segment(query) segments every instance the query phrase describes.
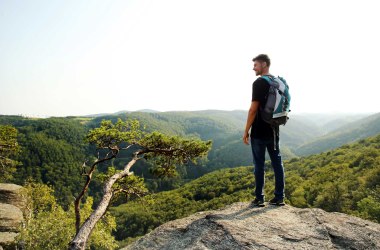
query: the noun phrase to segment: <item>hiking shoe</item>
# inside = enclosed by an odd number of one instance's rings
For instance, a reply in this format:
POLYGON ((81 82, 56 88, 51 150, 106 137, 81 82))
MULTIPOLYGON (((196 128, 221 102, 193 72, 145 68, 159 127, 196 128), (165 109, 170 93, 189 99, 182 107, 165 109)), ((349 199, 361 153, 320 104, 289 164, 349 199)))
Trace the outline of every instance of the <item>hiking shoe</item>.
POLYGON ((269 203, 269 204, 279 206, 284 206, 285 204, 283 199, 281 198, 274 198, 270 200, 269 203))
POLYGON ((263 206, 265 206, 264 201, 265 200, 261 200, 256 198, 252 201, 251 206, 265 207, 263 206))

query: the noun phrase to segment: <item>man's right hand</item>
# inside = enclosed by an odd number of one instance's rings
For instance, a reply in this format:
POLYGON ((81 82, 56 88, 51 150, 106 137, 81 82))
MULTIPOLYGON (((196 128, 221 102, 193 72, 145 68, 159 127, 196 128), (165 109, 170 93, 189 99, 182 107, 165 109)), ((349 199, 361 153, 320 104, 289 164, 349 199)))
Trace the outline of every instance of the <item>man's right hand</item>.
POLYGON ((243 137, 243 142, 248 145, 249 145, 249 132, 254 121, 259 107, 259 101, 252 101, 251 104, 250 108, 248 112, 248 115, 243 137))

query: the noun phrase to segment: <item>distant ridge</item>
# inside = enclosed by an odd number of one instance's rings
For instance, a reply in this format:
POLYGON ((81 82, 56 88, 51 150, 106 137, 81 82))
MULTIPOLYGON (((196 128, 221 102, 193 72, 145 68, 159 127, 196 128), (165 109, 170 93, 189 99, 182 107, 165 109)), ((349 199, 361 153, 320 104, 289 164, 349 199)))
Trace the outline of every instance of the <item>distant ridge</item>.
POLYGON ((372 136, 374 136, 380 133, 380 112, 370 116, 347 124, 325 135, 320 137, 313 141, 300 146, 295 150, 296 154, 302 156, 315 154, 339 147, 345 144, 349 143, 372 136))
POLYGON ((94 114, 79 116, 77 117, 88 117, 93 118, 105 116, 114 115, 118 115, 128 113, 138 112, 149 113, 159 113, 162 111, 159 111, 151 109, 143 109, 139 110, 133 111, 124 110, 112 113, 102 113, 94 114))
POLYGON ((119 111, 113 114, 116 114, 114 115, 126 113, 138 112, 153 113, 159 113, 162 111, 159 111, 151 109, 139 109, 141 110, 132 111, 122 110, 124 111, 119 111))
POLYGON ((79 116, 75 116, 78 117, 86 117, 93 118, 105 116, 113 114, 111 113, 100 113, 98 114, 94 114, 79 116))

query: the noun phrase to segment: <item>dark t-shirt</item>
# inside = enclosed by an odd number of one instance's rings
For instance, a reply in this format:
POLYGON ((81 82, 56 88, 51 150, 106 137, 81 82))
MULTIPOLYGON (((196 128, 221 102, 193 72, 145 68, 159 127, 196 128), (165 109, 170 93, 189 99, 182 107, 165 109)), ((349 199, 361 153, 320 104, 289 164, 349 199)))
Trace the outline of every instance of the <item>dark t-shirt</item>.
POLYGON ((274 137, 273 135, 273 131, 272 127, 261 118, 260 110, 261 110, 262 105, 265 105, 269 89, 269 85, 266 80, 260 77, 259 78, 255 80, 252 86, 252 102, 255 101, 259 101, 259 109, 257 113, 254 121, 251 128, 251 137, 259 139, 269 139, 274 137))

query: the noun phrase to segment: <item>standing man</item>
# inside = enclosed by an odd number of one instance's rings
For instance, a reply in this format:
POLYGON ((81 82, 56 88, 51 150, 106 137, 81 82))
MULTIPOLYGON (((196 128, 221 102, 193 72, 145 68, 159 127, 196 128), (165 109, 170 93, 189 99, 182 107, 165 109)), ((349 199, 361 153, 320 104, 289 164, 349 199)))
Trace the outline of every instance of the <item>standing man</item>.
MULTIPOLYGON (((275 180, 275 185, 274 198, 269 201, 270 204, 275 205, 285 205, 284 200, 284 194, 285 180, 284 169, 279 148, 279 128, 273 128, 261 118, 260 109, 265 106, 266 101, 270 85, 264 78, 260 77, 254 81, 252 88, 252 100, 247 119, 245 130, 243 137, 243 142, 248 145, 250 139, 254 165, 254 172, 256 185, 255 194, 256 197, 252 203, 255 206, 264 206, 265 198, 264 192, 265 180, 265 170, 264 166, 265 162, 265 151, 267 150, 270 157, 272 166, 274 170, 275 180)), ((252 60, 254 64, 253 69, 257 76, 269 75, 270 60, 268 56, 264 54, 260 54, 252 60)))

